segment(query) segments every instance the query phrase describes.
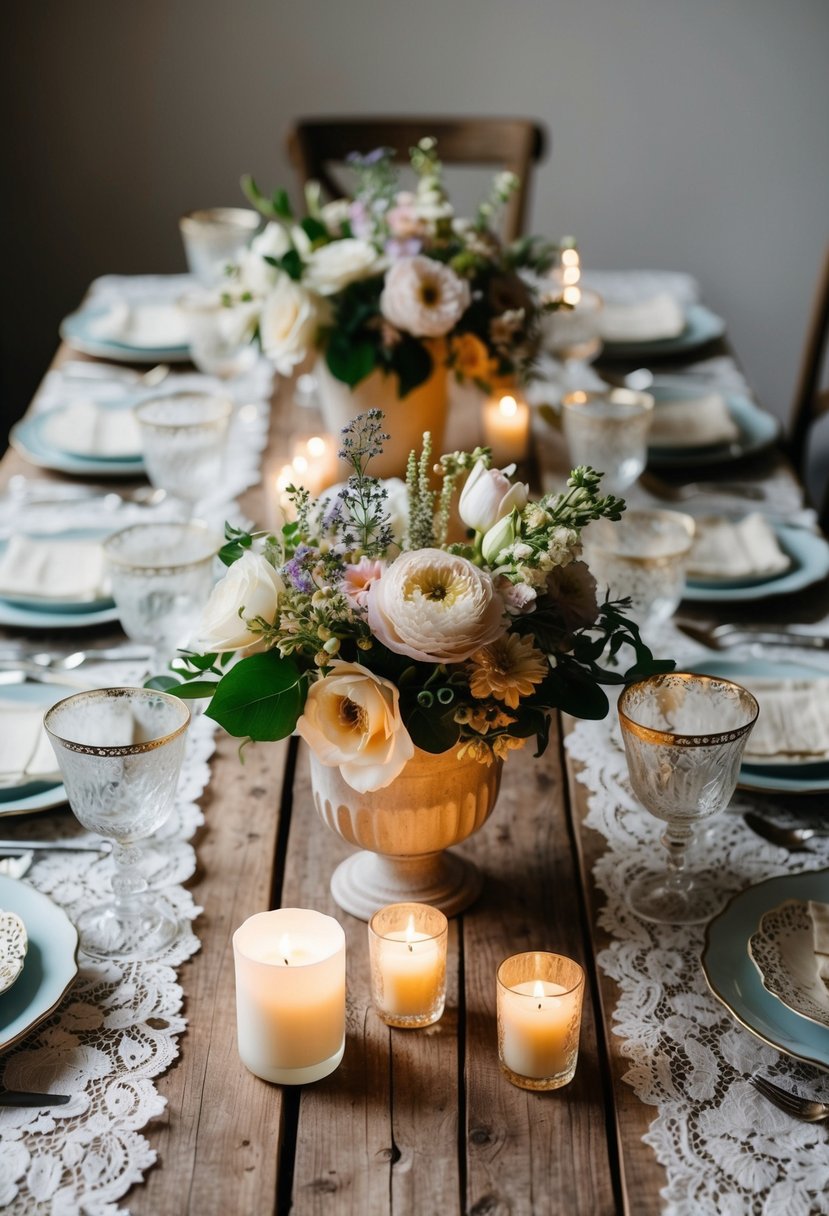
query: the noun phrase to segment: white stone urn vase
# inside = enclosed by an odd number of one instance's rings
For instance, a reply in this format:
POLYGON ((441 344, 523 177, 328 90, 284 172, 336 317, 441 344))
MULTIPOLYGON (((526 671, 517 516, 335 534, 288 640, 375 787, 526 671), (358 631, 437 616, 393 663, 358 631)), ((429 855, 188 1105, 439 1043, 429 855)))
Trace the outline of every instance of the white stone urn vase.
POLYGON ((345 782, 338 767, 322 765, 311 753, 311 779, 315 805, 324 822, 344 840, 364 850, 341 862, 331 878, 331 890, 337 904, 345 911, 365 921, 379 908, 395 902, 421 902, 437 907, 449 917, 458 914, 479 896, 483 879, 473 864, 446 849, 466 838, 483 826, 493 809, 500 787, 502 763, 499 759, 488 767, 468 758, 459 761, 456 749, 436 755, 417 750, 398 777, 387 787, 361 795, 345 782))
POLYGON ((358 415, 372 408, 381 409, 385 416, 382 429, 390 436, 381 455, 373 458, 369 470, 372 476, 405 478, 407 459, 412 448, 419 453, 424 431, 430 431, 432 439, 432 450, 436 457, 441 454, 448 406, 447 370, 444 364, 442 352, 436 350, 433 354, 434 368, 429 378, 402 398, 398 396, 399 383, 396 375, 387 375, 378 368, 353 388, 334 378, 323 357, 318 358, 315 367, 319 401, 326 429, 336 435, 358 415))

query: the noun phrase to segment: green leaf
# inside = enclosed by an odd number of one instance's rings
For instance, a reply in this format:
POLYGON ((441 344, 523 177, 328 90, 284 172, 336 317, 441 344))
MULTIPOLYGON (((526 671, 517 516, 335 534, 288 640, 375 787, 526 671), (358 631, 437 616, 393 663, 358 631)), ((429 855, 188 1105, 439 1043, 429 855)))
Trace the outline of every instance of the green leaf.
POLYGON ((176 691, 179 686, 179 681, 173 676, 160 675, 151 677, 145 681, 144 687, 158 691, 176 691))
POLYGON ((375 347, 369 342, 364 340, 353 343, 343 338, 342 334, 333 333, 326 354, 326 363, 333 376, 350 387, 354 387, 374 370, 376 359, 375 347))
POLYGON ((298 252, 294 249, 289 249, 278 261, 279 267, 292 279, 296 281, 300 280, 302 276, 302 261, 298 252))
POLYGON ((327 240, 328 236, 328 232, 325 224, 315 217, 308 216, 301 221, 300 226, 310 240, 312 244, 321 240, 327 240))
POLYGON ((432 754, 440 754, 452 748, 460 739, 460 727, 454 720, 455 706, 442 713, 436 712, 435 707, 426 709, 418 705, 415 699, 401 707, 402 717, 414 744, 422 750, 432 754))
POLYGON ((219 551, 218 556, 224 565, 229 566, 239 559, 252 545, 252 537, 248 535, 244 535, 225 544, 219 551))
POLYGON ((410 392, 428 379, 433 369, 433 362, 429 351, 419 342, 413 339, 405 339, 394 347, 390 362, 399 379, 398 395, 401 399, 406 397, 410 392))
POLYGON ((197 699, 205 697, 212 697, 219 686, 219 681, 215 680, 192 680, 179 685, 175 688, 169 690, 182 699, 197 699))
POLYGON ((281 658, 273 651, 244 658, 230 669, 220 682, 206 714, 235 737, 248 737, 257 741, 270 741, 285 738, 292 733, 302 710, 307 690, 306 678, 290 659, 281 658))
POLYGON ((276 215, 285 220, 289 221, 293 219, 293 212, 287 191, 283 188, 274 191, 271 200, 271 204, 276 215))

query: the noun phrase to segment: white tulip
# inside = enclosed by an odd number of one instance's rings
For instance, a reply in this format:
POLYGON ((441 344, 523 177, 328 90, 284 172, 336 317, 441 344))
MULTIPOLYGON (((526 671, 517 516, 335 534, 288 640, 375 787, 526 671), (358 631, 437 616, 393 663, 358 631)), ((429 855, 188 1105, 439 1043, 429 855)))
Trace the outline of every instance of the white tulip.
POLYGON ((260 631, 250 628, 248 623, 260 618, 271 624, 275 621, 284 584, 280 576, 264 556, 248 551, 228 568, 228 572, 215 586, 203 611, 199 631, 199 644, 205 651, 220 653, 244 649, 260 641, 260 631))
POLYGON ((522 511, 527 504, 529 492, 528 485, 518 482, 512 483, 507 475, 514 470, 514 465, 505 470, 488 469, 483 461, 478 461, 468 477, 460 497, 458 509, 462 520, 466 525, 478 532, 486 532, 503 518, 514 510, 522 511))

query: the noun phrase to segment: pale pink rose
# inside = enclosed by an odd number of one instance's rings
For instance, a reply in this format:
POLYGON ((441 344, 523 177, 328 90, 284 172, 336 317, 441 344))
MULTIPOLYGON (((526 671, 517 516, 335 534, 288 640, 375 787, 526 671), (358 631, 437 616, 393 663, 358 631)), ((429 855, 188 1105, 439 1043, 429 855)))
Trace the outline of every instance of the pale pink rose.
POLYGON ((504 470, 487 468, 483 461, 478 461, 469 475, 461 493, 458 508, 462 521, 469 527, 479 532, 486 532, 514 510, 523 510, 528 501, 528 485, 519 482, 511 483, 508 474, 515 470, 513 465, 504 470))
POLYGON ((391 235, 399 240, 405 240, 409 238, 422 236, 423 225, 415 210, 415 196, 409 192, 399 192, 396 198, 395 205, 387 212, 386 219, 391 235))
POLYGON ((428 548, 404 553, 396 559, 380 579, 370 585, 368 600, 368 620, 373 633, 389 649, 423 662, 455 663, 465 660, 474 652, 502 635, 506 628, 504 606, 490 575, 465 558, 437 549, 428 548))
POLYGON ((513 584, 507 577, 502 575, 496 579, 496 586, 510 615, 522 615, 534 611, 536 606, 537 591, 527 583, 521 582, 513 584))
POLYGON ((392 325, 417 337, 440 337, 451 331, 471 303, 469 285, 448 266, 422 255, 397 260, 387 272, 380 302, 382 314, 392 325))
POLYGON ((322 764, 338 768, 347 784, 362 793, 386 787, 397 777, 414 753, 414 746, 400 715, 398 690, 392 682, 377 676, 360 664, 333 661, 328 675, 311 685, 302 714, 297 722, 296 733, 302 737, 322 764))
POLYGON ((371 584, 380 578, 386 568, 386 563, 379 559, 372 559, 363 555, 356 564, 346 565, 343 581, 343 591, 348 598, 361 612, 367 608, 368 594, 371 584))

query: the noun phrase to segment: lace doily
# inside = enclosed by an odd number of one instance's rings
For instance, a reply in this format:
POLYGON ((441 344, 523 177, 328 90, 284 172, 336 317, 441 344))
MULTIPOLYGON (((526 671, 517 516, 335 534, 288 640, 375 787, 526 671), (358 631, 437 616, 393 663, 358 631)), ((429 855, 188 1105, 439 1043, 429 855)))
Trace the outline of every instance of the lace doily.
MULTIPOLYGON (((646 1140, 667 1172, 666 1216, 811 1216, 829 1212, 826 1126, 794 1122, 760 1096, 748 1082, 756 1069, 784 1085, 829 1101, 829 1075, 765 1046, 732 1018, 708 990, 700 965, 705 926, 668 927, 643 923, 628 909, 624 895, 631 882, 661 857, 661 824, 639 806, 630 790, 615 710, 603 722, 579 722, 566 741, 570 755, 584 766, 579 778, 589 790, 587 826, 603 834, 608 846, 594 868, 595 883, 607 898, 599 923, 614 940, 597 958, 600 966, 620 987, 612 1031, 622 1039, 621 1054, 631 1062, 625 1078, 641 1100, 658 1108, 646 1140)), ((749 794, 738 793, 727 813, 713 819, 690 861, 715 872, 724 897, 769 877, 829 864, 829 839, 815 839, 812 855, 791 854, 763 841, 745 825, 740 814, 752 804, 749 794)), ((656 644, 658 652, 675 656, 681 667, 707 653, 667 627, 656 644)))
MULTIPOLYGON (((121 1199, 157 1158, 141 1130, 165 1108, 153 1082, 178 1056, 178 1040, 186 1025, 177 968, 200 948, 191 924, 200 911, 183 885, 195 872, 196 858, 190 840, 204 819, 197 803, 208 782, 215 726, 207 717, 193 716, 176 804, 169 820, 143 848, 142 868, 152 888, 161 890, 183 925, 180 937, 164 954, 148 962, 120 964, 94 961, 80 953, 78 978, 57 1012, 0 1059, 5 1088, 71 1094, 71 1103, 43 1110, 0 1108, 0 1207, 17 1216, 115 1216, 121 1199)), ((261 455, 267 440, 272 369, 260 362, 249 374, 227 384, 192 374, 176 375, 169 387, 196 387, 231 393, 239 406, 230 435, 226 477, 219 493, 199 510, 218 526, 236 510, 232 500, 260 478, 261 455)), ((25 879, 63 907, 72 920, 83 909, 110 896, 111 857, 86 853, 37 856, 25 879)), ((68 526, 101 526, 101 503, 32 506, 11 494, 0 505, 0 528, 58 529, 68 526)), ((55 408, 71 393, 110 398, 128 390, 128 379, 78 383, 59 371, 49 373, 35 405, 39 409, 55 408)), ((3 821, 3 835, 49 839, 86 834, 66 813, 3 821)), ((142 669, 109 666, 77 669, 89 686, 141 684, 142 669)), ((93 295, 109 288, 135 297, 161 281, 142 276, 137 279, 109 277, 93 287, 93 295)), ((150 512, 117 505, 111 525, 164 517, 164 504, 150 512)), ((50 483, 51 490, 60 493, 60 483, 50 483)))

